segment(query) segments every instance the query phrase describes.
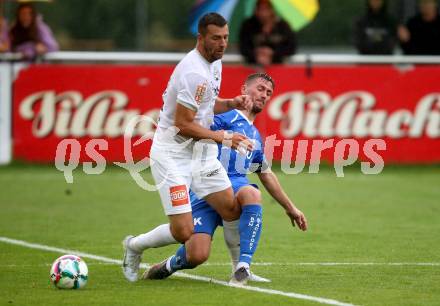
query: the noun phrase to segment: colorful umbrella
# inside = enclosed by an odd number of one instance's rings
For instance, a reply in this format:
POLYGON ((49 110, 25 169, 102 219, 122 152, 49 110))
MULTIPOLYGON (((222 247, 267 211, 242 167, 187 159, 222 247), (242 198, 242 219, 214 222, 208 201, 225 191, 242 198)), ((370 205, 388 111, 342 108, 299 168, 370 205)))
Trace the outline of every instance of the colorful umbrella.
MULTIPOLYGON (((257 0, 199 0, 194 6, 190 15, 190 30, 195 36, 197 33, 197 28, 198 20, 205 14, 209 12, 217 12, 226 18, 230 24, 231 32, 236 32, 244 19, 249 17, 253 14, 255 6, 257 0)), ((301 29, 314 19, 319 9, 319 0, 270 0, 277 14, 283 18, 290 26, 293 30, 297 31, 301 29)))

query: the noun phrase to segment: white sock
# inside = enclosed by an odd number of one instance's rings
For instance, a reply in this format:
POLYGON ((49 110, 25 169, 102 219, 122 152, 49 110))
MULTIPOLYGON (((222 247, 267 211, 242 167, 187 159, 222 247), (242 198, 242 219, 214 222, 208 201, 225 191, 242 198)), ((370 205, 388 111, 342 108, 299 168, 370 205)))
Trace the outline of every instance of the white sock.
POLYGON ((141 252, 149 248, 156 248, 169 245, 178 243, 174 238, 171 233, 169 224, 163 224, 146 233, 137 236, 131 239, 128 246, 136 251, 141 252))
POLYGON ((223 220, 224 239, 227 246, 228 247, 232 262, 232 273, 234 273, 236 269, 239 260, 240 254, 240 245, 239 224, 239 220, 228 222, 223 220))
POLYGON ((168 258, 166 262, 166 269, 170 272, 172 272, 171 265, 170 266, 170 261, 173 256, 172 256, 168 258))
POLYGON ((243 267, 247 268, 245 269, 250 269, 250 267, 248 263, 246 262, 239 262, 237 265, 235 270, 237 270, 243 267))

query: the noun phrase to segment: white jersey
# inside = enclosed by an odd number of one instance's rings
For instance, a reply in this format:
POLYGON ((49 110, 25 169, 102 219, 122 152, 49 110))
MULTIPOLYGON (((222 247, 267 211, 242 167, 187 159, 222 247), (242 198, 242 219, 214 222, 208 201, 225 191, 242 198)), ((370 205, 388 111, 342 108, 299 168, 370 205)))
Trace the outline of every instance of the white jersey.
MULTIPOLYGON (((165 130, 174 125, 176 107, 177 103, 181 104, 197 112, 194 121, 206 128, 209 129, 213 122, 214 114, 214 105, 220 90, 222 65, 220 60, 210 63, 200 54, 198 50, 194 49, 187 54, 178 64, 175 68, 171 76, 166 89, 163 95, 163 106, 160 112, 157 134, 162 134, 165 130)), ((177 136, 173 139, 178 143, 187 139, 182 136, 177 136)))
POLYGON ((175 125, 175 115, 177 103, 191 109, 196 112, 194 121, 205 128, 209 129, 214 119, 214 105, 220 90, 222 65, 220 60, 210 63, 203 58, 197 50, 191 50, 175 68, 171 76, 166 90, 163 95, 163 105, 150 153, 152 175, 157 185, 165 213, 171 215, 186 213, 191 211, 189 192, 190 187, 199 198, 203 198, 209 194, 227 189, 231 186, 226 171, 217 158, 218 152, 218 145, 212 142, 191 141, 186 137, 179 135, 175 135, 176 130, 172 129, 175 125))
POLYGON ((214 105, 220 90, 222 68, 221 59, 210 64, 195 48, 185 56, 176 67, 171 76, 166 89, 162 96, 164 104, 160 112, 159 121, 159 128, 166 129, 174 125, 174 118, 176 111, 176 104, 179 103, 197 112, 194 121, 198 123, 205 128, 209 129, 214 119, 214 105))

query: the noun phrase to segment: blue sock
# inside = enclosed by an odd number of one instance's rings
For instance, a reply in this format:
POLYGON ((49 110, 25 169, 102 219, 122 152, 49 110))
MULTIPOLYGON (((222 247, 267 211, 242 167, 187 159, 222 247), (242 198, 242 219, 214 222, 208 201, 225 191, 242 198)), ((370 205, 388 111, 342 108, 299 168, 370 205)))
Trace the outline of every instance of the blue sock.
POLYGON ((195 267, 188 262, 186 256, 186 249, 184 244, 177 250, 176 254, 171 257, 169 261, 169 265, 168 270, 173 273, 179 270, 186 269, 191 269, 195 267))
POLYGON ((250 265, 253 256, 256 250, 260 237, 262 225, 262 205, 252 204, 250 205, 246 205, 242 207, 242 212, 240 218, 239 224, 240 242, 240 256, 239 261, 248 263, 250 265))

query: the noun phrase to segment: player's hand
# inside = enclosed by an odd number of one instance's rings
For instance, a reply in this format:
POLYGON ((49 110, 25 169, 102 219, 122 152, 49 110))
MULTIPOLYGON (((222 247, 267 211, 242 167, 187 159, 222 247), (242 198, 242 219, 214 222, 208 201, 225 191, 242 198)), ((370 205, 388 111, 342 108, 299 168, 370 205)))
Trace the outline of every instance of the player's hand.
POLYGON ((298 209, 294 208, 291 209, 286 211, 286 213, 289 217, 293 226, 297 225, 302 231, 306 231, 308 227, 307 220, 303 213, 298 209))
POLYGON ((238 151, 242 154, 246 154, 246 152, 251 151, 253 150, 254 146, 253 141, 244 135, 243 135, 239 133, 232 133, 224 132, 225 137, 224 135, 223 145, 225 145, 230 148, 238 151))
POLYGON ((233 108, 240 110, 245 110, 250 109, 253 103, 253 102, 252 98, 248 95, 239 95, 234 98, 232 102, 233 108))
POLYGON ((249 139, 249 138, 239 133, 233 133, 232 144, 232 149, 236 149, 239 152, 245 156, 247 152, 251 152, 254 148, 254 144, 253 140, 249 139))

